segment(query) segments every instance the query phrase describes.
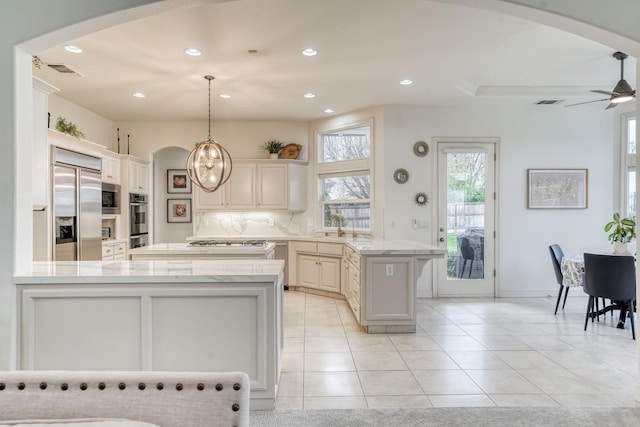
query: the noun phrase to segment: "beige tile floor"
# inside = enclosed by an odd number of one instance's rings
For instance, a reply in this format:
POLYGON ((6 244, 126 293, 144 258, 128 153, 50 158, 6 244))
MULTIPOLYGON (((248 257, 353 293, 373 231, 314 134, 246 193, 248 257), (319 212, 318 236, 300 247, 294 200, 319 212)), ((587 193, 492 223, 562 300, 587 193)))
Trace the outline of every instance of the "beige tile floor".
POLYGON ((276 409, 313 409, 493 406, 636 406, 634 394, 638 363, 636 344, 631 338, 631 331, 616 329, 617 315, 603 317, 583 331, 586 297, 579 294, 568 299, 565 310, 553 316, 555 298, 445 299, 418 299, 418 329, 416 334, 371 335, 360 332, 345 301, 288 290, 285 294, 285 347, 276 409))

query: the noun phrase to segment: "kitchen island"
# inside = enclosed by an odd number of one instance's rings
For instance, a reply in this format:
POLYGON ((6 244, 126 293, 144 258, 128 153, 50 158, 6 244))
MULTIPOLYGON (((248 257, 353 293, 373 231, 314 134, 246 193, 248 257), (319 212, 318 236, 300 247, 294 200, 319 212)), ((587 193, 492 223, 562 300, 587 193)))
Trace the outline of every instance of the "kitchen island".
POLYGON ((277 395, 283 339, 282 260, 236 260, 232 262, 221 260, 177 260, 172 261, 54 262, 35 262, 29 270, 21 272, 12 278, 17 288, 17 368, 26 370, 201 371, 243 371, 249 375, 251 382, 251 409, 273 409, 277 395))
MULTIPOLYGON (((394 240, 325 236, 235 236, 236 242, 245 239, 263 239, 275 241, 286 241, 289 289, 318 294, 347 300, 354 316, 364 331, 371 333, 415 333, 417 324, 416 309, 417 287, 426 265, 430 260, 445 257, 446 249, 411 240, 394 240)), ((187 241, 208 240, 222 240, 233 241, 233 236, 193 236, 187 241)))

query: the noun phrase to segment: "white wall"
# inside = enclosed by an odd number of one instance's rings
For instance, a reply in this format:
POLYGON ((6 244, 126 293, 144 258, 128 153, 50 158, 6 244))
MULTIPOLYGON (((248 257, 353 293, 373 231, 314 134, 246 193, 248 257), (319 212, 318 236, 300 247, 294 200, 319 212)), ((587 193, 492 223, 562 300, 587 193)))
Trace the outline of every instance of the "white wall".
POLYGON ((433 209, 417 207, 412 199, 416 191, 426 191, 431 200, 429 204, 434 206, 437 187, 431 176, 437 164, 436 148, 431 139, 435 137, 500 137, 498 149, 498 206, 499 216, 497 228, 499 255, 498 296, 543 296, 556 294, 557 288, 547 248, 552 243, 560 244, 567 255, 578 254, 588 251, 605 252, 611 250, 603 227, 615 209, 612 191, 616 186, 618 174, 613 168, 618 158, 618 142, 614 136, 619 116, 599 105, 570 108, 534 106, 523 107, 465 108, 386 106, 384 112, 387 165, 384 170, 384 179, 387 184, 384 228, 386 238, 411 238, 435 245, 434 228, 436 224, 433 209), (589 208, 581 210, 527 210, 527 168, 589 168, 589 208), (420 139, 430 143, 430 152, 424 159, 412 155, 412 145, 420 139), (393 183, 392 172, 398 167, 405 167, 410 173, 409 183, 402 185, 393 183), (430 222, 430 230, 414 230, 411 226, 412 218, 420 218, 430 222))
POLYGON ((186 160, 189 153, 186 149, 177 147, 166 147, 156 152, 153 156, 153 161, 152 165, 153 169, 153 227, 154 231, 153 236, 154 242, 162 242, 164 243, 175 242, 185 243, 187 237, 192 236, 193 222, 195 218, 192 205, 192 223, 167 223, 167 199, 193 199, 193 188, 190 194, 167 193, 167 170, 172 169, 185 169, 186 160))
MULTIPOLYGON (((278 139, 286 143, 296 143, 304 145, 299 158, 303 160, 307 159, 309 150, 307 146, 308 124, 303 122, 217 122, 213 120, 211 130, 212 138, 225 147, 229 152, 232 158, 252 159, 268 158, 267 153, 259 148, 268 139, 278 139)), ((120 151, 126 154, 126 135, 130 134, 130 154, 146 159, 152 153, 164 147, 183 147, 190 151, 196 144, 207 139, 208 131, 208 124, 206 120, 195 122, 117 122, 115 126, 120 128, 121 140, 125 142, 120 151)))
POLYGON ((58 117, 62 117, 75 124, 78 130, 84 133, 84 139, 104 146, 116 152, 116 142, 114 136, 114 127, 112 121, 85 108, 64 99, 56 95, 50 95, 48 100, 50 117, 50 128, 55 129, 58 117))

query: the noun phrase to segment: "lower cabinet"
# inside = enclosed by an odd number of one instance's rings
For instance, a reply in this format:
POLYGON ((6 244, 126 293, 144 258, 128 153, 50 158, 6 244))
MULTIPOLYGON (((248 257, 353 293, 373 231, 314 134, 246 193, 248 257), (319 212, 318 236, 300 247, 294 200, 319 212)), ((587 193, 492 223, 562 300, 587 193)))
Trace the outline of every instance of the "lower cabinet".
POLYGON ((342 244, 303 242, 295 242, 294 247, 296 262, 296 272, 295 285, 313 289, 337 293, 342 293, 342 288, 341 284, 342 276, 342 244))
POLYGON ((107 261, 126 260, 126 242, 102 242, 102 260, 107 261))
POLYGON ((316 256, 304 255, 297 255, 298 285, 316 289, 339 293, 341 291, 340 282, 341 278, 340 271, 340 259, 316 256))

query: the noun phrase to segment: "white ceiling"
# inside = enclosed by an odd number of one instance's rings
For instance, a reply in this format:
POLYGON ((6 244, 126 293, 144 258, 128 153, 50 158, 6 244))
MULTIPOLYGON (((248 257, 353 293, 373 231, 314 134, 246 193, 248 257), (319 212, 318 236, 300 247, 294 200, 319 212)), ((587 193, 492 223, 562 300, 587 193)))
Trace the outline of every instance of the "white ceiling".
MULTIPOLYGON (((136 120, 207 120, 207 73, 216 77, 212 84, 212 120, 311 120, 327 116, 324 108, 332 108, 338 114, 369 106, 388 104, 406 104, 440 106, 473 105, 480 103, 507 103, 532 104, 539 99, 560 98, 567 104, 604 98, 587 89, 611 90, 619 78, 619 63, 611 56, 616 49, 562 31, 498 13, 426 0, 240 0, 166 13, 111 28, 68 42, 83 48, 83 54, 72 54, 58 46, 38 54, 45 64, 33 74, 61 89, 57 95, 115 121, 136 120), (83 76, 65 76, 45 66, 49 63, 64 63, 83 76), (300 52, 309 46, 320 50, 316 57, 305 57, 300 52), (204 53, 198 57, 186 56, 184 48, 195 47, 204 53), (132 97, 134 91, 146 93, 144 100, 132 97), (398 85, 405 77, 415 82, 409 86, 398 85), (230 100, 217 97, 220 92, 231 94, 230 100), (302 97, 307 91, 318 95, 312 99, 302 97)), ((635 87, 635 58, 625 60, 625 79, 635 87)), ((606 108, 607 101, 572 108, 606 108)))

